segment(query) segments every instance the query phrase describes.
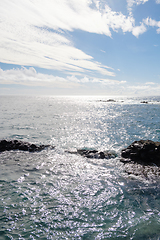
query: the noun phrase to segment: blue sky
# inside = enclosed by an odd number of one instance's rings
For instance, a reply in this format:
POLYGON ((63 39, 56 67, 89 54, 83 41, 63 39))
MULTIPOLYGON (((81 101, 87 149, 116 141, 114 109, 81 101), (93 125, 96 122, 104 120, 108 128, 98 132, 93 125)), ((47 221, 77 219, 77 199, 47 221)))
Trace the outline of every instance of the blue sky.
POLYGON ((160 0, 50 0, 4 0, 1 2, 0 15, 0 94, 49 94, 100 95, 160 95, 160 0))

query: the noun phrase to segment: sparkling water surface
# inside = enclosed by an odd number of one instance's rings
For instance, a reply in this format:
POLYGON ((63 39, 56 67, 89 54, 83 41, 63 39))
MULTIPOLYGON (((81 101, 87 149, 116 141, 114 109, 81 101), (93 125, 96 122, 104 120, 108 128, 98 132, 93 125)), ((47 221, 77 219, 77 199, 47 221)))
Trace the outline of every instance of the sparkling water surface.
POLYGON ((115 97, 116 102, 106 102, 110 97, 55 97, 1 96, 0 119, 0 127, 1 139, 16 139, 38 144, 49 144, 56 147, 52 149, 47 149, 37 153, 17 151, 4 152, 0 154, 0 240, 5 239, 89 239, 160 239, 160 175, 157 166, 145 169, 141 166, 136 167, 137 174, 128 174, 126 166, 120 162, 120 151, 136 140, 145 139, 160 141, 160 97, 137 98, 115 97), (69 153, 65 150, 72 150, 80 148, 116 151, 117 155, 116 159, 89 159, 69 153), (141 103, 148 100, 148 104, 141 103))

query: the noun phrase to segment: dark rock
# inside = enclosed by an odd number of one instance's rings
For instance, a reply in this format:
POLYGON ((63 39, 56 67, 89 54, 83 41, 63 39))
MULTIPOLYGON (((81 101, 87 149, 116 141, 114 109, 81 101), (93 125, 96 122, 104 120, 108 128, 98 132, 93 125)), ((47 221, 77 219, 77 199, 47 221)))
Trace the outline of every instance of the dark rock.
POLYGON ((148 104, 148 101, 144 101, 140 102, 143 103, 148 104))
POLYGON ((105 159, 115 158, 117 156, 115 152, 113 151, 103 151, 105 152, 100 151, 100 152, 96 150, 80 149, 79 149, 75 151, 66 151, 69 153, 73 154, 77 154, 87 158, 105 159))
POLYGON ((107 102, 116 102, 116 100, 112 99, 108 99, 107 102))
POLYGON ((115 102, 117 101, 113 99, 110 99, 106 100, 98 100, 98 102, 115 102))
POLYGON ((136 141, 134 142, 129 146, 125 149, 122 150, 121 155, 123 159, 120 161, 125 162, 124 158, 125 159, 129 159, 132 161, 148 165, 155 164, 158 166, 160 166, 160 142, 156 142, 149 140, 139 140, 141 141, 136 141))
POLYGON ((0 140, 0 152, 14 150, 19 150, 32 152, 41 151, 45 149, 46 148, 50 147, 50 145, 39 145, 39 146, 37 145, 26 142, 25 142, 18 140, 8 140, 10 141, 4 140, 0 140))

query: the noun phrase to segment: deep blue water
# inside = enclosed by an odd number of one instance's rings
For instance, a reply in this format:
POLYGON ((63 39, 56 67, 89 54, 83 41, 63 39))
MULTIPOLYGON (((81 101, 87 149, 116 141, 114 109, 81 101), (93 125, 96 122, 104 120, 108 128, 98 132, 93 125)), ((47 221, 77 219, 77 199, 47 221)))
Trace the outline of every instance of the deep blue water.
POLYGON ((23 96, 0 96, 1 105, 0 110, 0 139, 17 139, 38 144, 50 144, 56 147, 36 153, 17 151, 4 152, 0 154, 0 240, 7 239, 74 239, 78 240, 122 239, 160 239, 160 171, 156 166, 148 167, 124 165, 120 161, 120 151, 136 140, 145 139, 160 141, 160 97, 145 97, 141 98, 113 97, 117 102, 106 102, 110 97, 95 96, 91 97, 55 97, 47 96, 43 97, 23 96), (89 159, 76 155, 67 153, 66 150, 75 150, 73 149, 85 148, 101 150, 115 150, 118 156, 113 159, 89 159), (148 100, 148 104, 141 103, 148 100), (129 170, 133 174, 128 174, 129 170))

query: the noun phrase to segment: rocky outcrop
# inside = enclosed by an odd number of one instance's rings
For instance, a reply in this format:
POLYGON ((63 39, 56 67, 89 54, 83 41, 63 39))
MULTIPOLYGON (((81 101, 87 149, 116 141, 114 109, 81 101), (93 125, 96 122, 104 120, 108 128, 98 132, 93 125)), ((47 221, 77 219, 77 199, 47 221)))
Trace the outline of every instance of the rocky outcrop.
MULTIPOLYGON (((0 140, 0 152, 15 150, 18 150, 32 152, 36 152, 44 150, 45 148, 49 148, 53 149, 54 147, 55 146, 47 145, 39 145, 31 144, 31 143, 18 140, 0 140)), ((115 152, 113 151, 103 151, 91 150, 83 149, 79 149, 75 151, 65 151, 72 154, 76 154, 80 155, 84 157, 91 158, 103 159, 105 158, 107 159, 114 158, 117 156, 115 152)))
POLYGON ((50 145, 39 145, 39 146, 37 145, 26 142, 25 142, 18 140, 0 140, 0 152, 14 150, 19 150, 33 152, 41 151, 45 149, 46 148, 50 147, 50 145))
POLYGON ((117 156, 115 152, 111 151, 105 151, 101 152, 103 151, 91 150, 83 149, 79 149, 75 151, 66 151, 69 153, 73 154, 77 154, 87 158, 105 159, 115 158, 117 156))
POLYGON ((155 164, 160 167, 160 142, 156 142, 149 140, 139 140, 141 141, 136 141, 126 148, 122 150, 121 154, 122 158, 121 161, 125 163, 129 162, 130 161, 137 162, 142 164, 149 165, 155 164))
POLYGON ((110 99, 106 100, 97 100, 100 102, 115 102, 117 101, 113 99, 110 99))

